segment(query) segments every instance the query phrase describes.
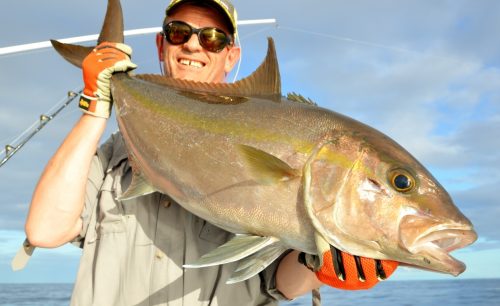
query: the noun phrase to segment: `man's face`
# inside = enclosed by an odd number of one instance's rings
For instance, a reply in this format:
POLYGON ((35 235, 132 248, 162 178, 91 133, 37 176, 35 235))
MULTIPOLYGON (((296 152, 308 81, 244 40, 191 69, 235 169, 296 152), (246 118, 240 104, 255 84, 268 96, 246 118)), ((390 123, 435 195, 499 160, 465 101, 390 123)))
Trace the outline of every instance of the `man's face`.
MULTIPOLYGON (((175 78, 207 82, 224 82, 226 74, 230 72, 238 60, 240 55, 240 51, 239 47, 231 46, 225 48, 218 53, 210 52, 203 48, 199 43, 197 35, 193 33, 188 42, 178 45, 171 45, 164 38, 163 47, 164 68, 167 75, 175 78)), ((195 28, 212 27, 216 27, 229 34, 230 32, 218 14, 216 10, 185 4, 175 10, 169 17, 167 22, 174 20, 183 21, 195 28)))

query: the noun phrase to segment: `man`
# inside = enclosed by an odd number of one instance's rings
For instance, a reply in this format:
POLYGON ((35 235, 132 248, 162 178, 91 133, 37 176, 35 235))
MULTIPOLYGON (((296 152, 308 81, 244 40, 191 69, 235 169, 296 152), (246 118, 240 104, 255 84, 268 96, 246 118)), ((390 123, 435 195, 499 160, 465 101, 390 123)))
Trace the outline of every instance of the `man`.
MULTIPOLYGON (((72 298, 73 305, 271 305, 282 299, 291 299, 321 285, 316 275, 298 261, 298 251, 291 252, 256 276, 244 282, 231 285, 224 284, 236 266, 232 264, 200 269, 183 269, 182 265, 191 262, 227 241, 231 235, 186 211, 167 196, 156 193, 125 201, 115 200, 131 182, 131 171, 122 137, 118 132, 95 152, 112 108, 109 89, 110 77, 113 72, 130 70, 136 67, 130 60, 131 49, 124 44, 102 43, 83 62, 85 88, 79 105, 84 113, 46 167, 35 190, 26 225, 27 238, 33 246, 56 247, 71 241, 84 249, 72 298)), ((228 0, 199 1, 185 0, 173 0, 167 8, 163 32, 157 38, 158 53, 167 77, 207 82, 223 82, 240 57, 240 48, 233 43, 236 33, 236 12, 228 0)))

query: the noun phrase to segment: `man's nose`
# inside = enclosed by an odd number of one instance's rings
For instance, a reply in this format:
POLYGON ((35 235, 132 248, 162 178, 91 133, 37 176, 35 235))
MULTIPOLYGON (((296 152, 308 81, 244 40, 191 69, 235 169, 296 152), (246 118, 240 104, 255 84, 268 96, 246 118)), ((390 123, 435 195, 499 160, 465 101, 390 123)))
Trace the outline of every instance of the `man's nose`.
POLYGON ((202 50, 202 46, 199 44, 199 40, 197 34, 195 33, 193 33, 190 38, 186 43, 184 43, 183 47, 191 52, 201 51, 202 50))

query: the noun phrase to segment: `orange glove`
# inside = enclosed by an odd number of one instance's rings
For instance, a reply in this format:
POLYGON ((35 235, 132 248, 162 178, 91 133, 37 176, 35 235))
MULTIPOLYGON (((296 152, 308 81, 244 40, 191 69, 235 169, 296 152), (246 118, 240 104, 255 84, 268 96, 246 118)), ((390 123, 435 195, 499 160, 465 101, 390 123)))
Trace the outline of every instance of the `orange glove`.
POLYGON ((136 68, 138 66, 130 61, 130 57, 132 50, 129 46, 119 43, 102 42, 91 53, 87 55, 82 64, 83 74, 83 78, 85 85, 83 92, 80 99, 79 106, 83 112, 98 117, 109 118, 112 104, 111 102, 110 83, 111 77, 114 72, 125 72, 136 68))
POLYGON ((354 256, 331 247, 330 251, 323 253, 323 265, 318 269, 314 267, 314 263, 317 262, 317 256, 303 253, 299 254, 299 261, 315 272, 320 281, 328 285, 339 289, 350 290, 358 290, 369 289, 376 285, 379 281, 387 279, 397 268, 399 262, 387 260, 377 260, 364 257, 354 256))

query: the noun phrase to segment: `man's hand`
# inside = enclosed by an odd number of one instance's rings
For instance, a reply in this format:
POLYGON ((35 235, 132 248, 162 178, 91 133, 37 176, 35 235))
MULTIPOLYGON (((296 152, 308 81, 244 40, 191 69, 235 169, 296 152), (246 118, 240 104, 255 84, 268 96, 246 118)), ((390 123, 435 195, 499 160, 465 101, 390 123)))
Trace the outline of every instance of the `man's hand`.
POLYGON ((118 43, 103 42, 96 47, 84 60, 82 65, 85 87, 79 103, 79 106, 83 112, 97 117, 109 118, 111 111, 111 105, 110 80, 113 73, 118 72, 125 72, 136 68, 138 66, 130 61, 130 57, 132 50, 128 45, 118 43))
POLYGON ((315 272, 318 279, 325 284, 339 289, 350 290, 356 290, 369 289, 376 285, 379 281, 387 279, 397 268, 399 262, 387 260, 377 260, 364 257, 354 256, 336 249, 332 246, 331 250, 323 254, 323 266, 317 267, 319 261, 317 256, 303 253, 299 254, 299 261, 315 272))

